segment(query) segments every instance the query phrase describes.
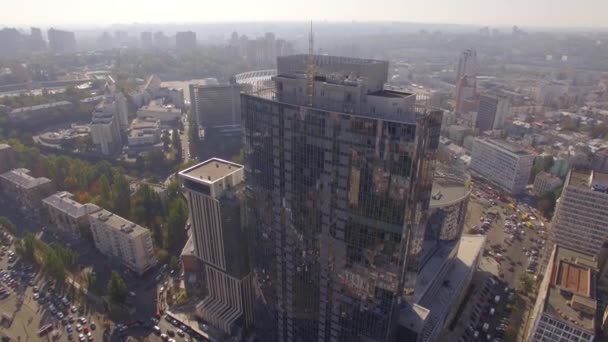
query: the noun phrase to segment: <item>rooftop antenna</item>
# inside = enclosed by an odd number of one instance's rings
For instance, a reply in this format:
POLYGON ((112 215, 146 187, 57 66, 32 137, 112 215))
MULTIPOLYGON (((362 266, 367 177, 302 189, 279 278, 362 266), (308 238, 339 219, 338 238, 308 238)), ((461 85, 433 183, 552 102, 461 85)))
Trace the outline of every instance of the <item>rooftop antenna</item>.
POLYGON ((314 58, 314 39, 312 25, 312 21, 310 22, 309 45, 309 51, 307 65, 307 72, 306 70, 307 78, 307 104, 310 108, 313 106, 314 88, 315 67, 314 58))

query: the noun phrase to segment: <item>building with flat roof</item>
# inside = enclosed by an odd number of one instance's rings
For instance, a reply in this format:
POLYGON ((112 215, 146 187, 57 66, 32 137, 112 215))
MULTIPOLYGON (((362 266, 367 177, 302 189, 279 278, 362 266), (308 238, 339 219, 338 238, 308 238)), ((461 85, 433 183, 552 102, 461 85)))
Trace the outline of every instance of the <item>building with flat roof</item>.
POLYGON ((178 122, 182 114, 181 109, 177 108, 172 105, 164 105, 162 100, 161 99, 157 100, 153 100, 147 105, 142 106, 137 112, 137 118, 153 118, 159 120, 161 124, 165 125, 178 122))
POLYGON ((555 244, 576 250, 595 256, 599 255, 602 247, 608 240, 608 174, 589 171, 581 171, 571 170, 566 180, 552 220, 551 241, 555 244))
POLYGON ((561 179, 547 172, 543 171, 536 175, 534 182, 534 192, 538 195, 542 195, 549 192, 552 192, 558 189, 563 183, 561 179))
POLYGON ((23 168, 19 168, 7 172, 0 175, 0 187, 3 195, 6 199, 18 204, 26 211, 33 214, 38 215, 41 208, 41 200, 49 195, 54 191, 54 187, 50 179, 43 177, 35 178, 30 175, 30 170, 23 168))
POLYGON ((404 301, 414 302, 416 278, 419 269, 432 190, 435 156, 439 142, 442 112, 428 108, 412 94, 383 88, 388 76, 388 61, 319 55, 297 55, 278 58, 273 87, 255 92, 241 92, 247 208, 249 239, 256 276, 256 336, 262 341, 394 341, 398 323, 398 310, 404 301), (307 70, 314 69, 314 77, 307 77, 307 70))
POLYGON ((196 314, 216 328, 220 329, 225 334, 242 340, 253 332, 254 317, 253 310, 254 295, 253 276, 250 266, 245 226, 241 220, 243 211, 242 205, 244 200, 243 165, 214 158, 184 170, 179 173, 189 205, 191 217, 191 228, 194 254, 201 260, 204 275, 206 292, 205 298, 196 306, 196 314))
POLYGON ((597 282, 598 262, 596 257, 589 255, 558 245, 553 248, 550 261, 539 289, 535 304, 530 315, 530 328, 527 334, 527 341, 539 342, 570 341, 590 342, 595 339, 597 300, 596 286, 597 282))
POLYGON ((101 208, 91 203, 82 204, 73 200, 73 194, 66 191, 61 191, 41 200, 47 212, 49 220, 50 228, 58 231, 62 233, 74 236, 79 236, 81 227, 89 227, 89 215, 99 211, 101 208))
POLYGON ((471 170, 488 180, 494 183, 509 193, 515 195, 525 192, 533 165, 536 156, 519 147, 506 142, 492 139, 476 138, 473 147, 470 166, 471 170))
POLYGON ((475 122, 475 128, 479 129, 480 132, 484 132, 489 130, 500 129, 504 128, 505 121, 510 113, 510 103, 508 99, 486 94, 479 95, 479 104, 475 122))
POLYGON ((117 215, 105 210, 101 210, 88 216, 91 230, 96 248, 103 254, 111 258, 119 261, 136 274, 141 275, 151 268, 157 263, 152 244, 151 234, 149 230, 117 215))
POLYGON ((0 173, 6 172, 12 169, 16 166, 16 162, 15 153, 11 146, 7 144, 0 144, 0 173))
POLYGON ((74 32, 68 31, 59 30, 51 28, 47 31, 47 35, 49 42, 49 47, 52 53, 71 53, 76 51, 77 46, 74 32))
POLYGON ((129 129, 127 138, 129 147, 148 146, 159 143, 161 136, 160 120, 149 117, 138 117, 132 121, 129 129))

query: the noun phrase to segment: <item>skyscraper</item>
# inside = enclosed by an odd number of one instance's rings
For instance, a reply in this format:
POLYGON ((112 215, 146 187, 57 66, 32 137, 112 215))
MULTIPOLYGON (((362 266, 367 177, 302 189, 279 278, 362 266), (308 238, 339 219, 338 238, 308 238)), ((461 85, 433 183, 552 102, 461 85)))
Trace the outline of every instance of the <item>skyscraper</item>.
POLYGON ((258 289, 256 303, 256 334, 261 341, 391 341, 397 322, 397 314, 403 300, 412 300, 431 194, 435 154, 438 144, 442 116, 440 111, 429 111, 417 106, 415 94, 382 89, 388 74, 388 62, 329 56, 296 55, 277 58, 278 76, 274 77, 274 89, 241 94, 242 123, 244 127, 247 231, 254 235, 250 238, 258 289))
POLYGON ((196 35, 194 32, 190 31, 187 31, 183 32, 177 32, 175 37, 176 41, 176 49, 179 51, 191 51, 195 49, 196 49, 196 35))
POLYGON ((202 261, 206 296, 197 306, 196 314, 231 337, 244 338, 253 330, 253 301, 254 297, 253 278, 250 267, 246 234, 243 229, 242 220, 242 205, 244 196, 243 165, 214 158, 184 170, 179 173, 188 202, 191 215, 194 246, 194 254, 202 261))
POLYGON ((475 128, 478 128, 482 132, 490 130, 503 128, 505 120, 509 113, 510 109, 510 104, 508 99, 489 95, 480 95, 478 110, 475 122, 475 128))
POLYGON ((47 35, 48 37, 50 50, 55 53, 68 53, 76 51, 76 43, 75 36, 74 32, 59 30, 52 28, 48 30, 47 35))

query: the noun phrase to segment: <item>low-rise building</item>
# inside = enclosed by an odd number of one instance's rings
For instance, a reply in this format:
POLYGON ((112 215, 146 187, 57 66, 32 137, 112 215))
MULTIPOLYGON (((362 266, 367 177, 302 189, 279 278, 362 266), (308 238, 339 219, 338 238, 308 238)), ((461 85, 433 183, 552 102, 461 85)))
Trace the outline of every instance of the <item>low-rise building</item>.
POLYGON ((143 146, 148 145, 152 145, 157 144, 160 140, 161 135, 160 122, 158 119, 147 117, 138 117, 131 123, 128 135, 128 143, 129 147, 143 146))
POLYGON ((137 117, 139 118, 148 117, 156 119, 160 121, 164 125, 175 123, 179 120, 182 114, 181 110, 172 105, 164 105, 162 100, 152 100, 149 104, 142 107, 137 111, 137 117))
POLYGON ((118 260, 135 273, 141 275, 151 268, 156 265, 156 259, 154 253, 151 235, 149 230, 117 215, 105 210, 101 210, 89 216, 89 222, 95 245, 100 252, 107 256, 118 260))
POLYGON ((43 204, 47 211, 51 229, 54 229, 62 233, 74 236, 78 236, 81 228, 89 225, 89 215, 99 211, 101 208, 91 203, 82 204, 73 200, 73 194, 66 191, 60 191, 42 200, 43 204))
POLYGON ((40 213, 42 199, 48 196, 54 191, 54 187, 50 179, 43 177, 36 178, 31 176, 29 170, 24 168, 19 168, 7 172, 0 175, 0 187, 4 198, 21 206, 26 212, 36 215, 40 213))
POLYGON ((558 245, 553 248, 552 254, 542 282, 539 289, 538 295, 530 316, 530 328, 527 334, 527 341, 536 342, 570 341, 585 342, 592 342, 595 338, 597 301, 596 297, 598 261, 595 257, 558 245))
POLYGON ((537 195, 542 195, 546 193, 554 191, 560 187, 563 183, 561 179, 547 172, 541 172, 536 175, 534 182, 534 190, 537 195))
POLYGON ((516 195, 525 192, 533 165, 536 156, 516 146, 503 141, 492 139, 477 138, 473 146, 470 168, 481 176, 497 185, 511 194, 516 195))

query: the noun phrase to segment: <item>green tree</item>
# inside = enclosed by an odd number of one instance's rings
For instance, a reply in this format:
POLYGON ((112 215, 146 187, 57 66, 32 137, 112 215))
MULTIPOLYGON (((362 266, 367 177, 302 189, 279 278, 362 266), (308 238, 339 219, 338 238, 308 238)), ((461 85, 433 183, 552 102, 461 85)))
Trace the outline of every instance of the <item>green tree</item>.
POLYGON ((120 303, 124 302, 128 294, 128 290, 127 286, 122 278, 116 271, 112 271, 111 276, 108 282, 107 287, 107 291, 111 298, 115 301, 120 303))
POLYGON ((112 200, 112 196, 110 182, 108 178, 104 173, 100 178, 99 180, 100 186, 100 202, 99 204, 104 208, 112 210, 111 202, 112 200))
POLYGON ((169 265, 170 269, 171 269, 177 272, 179 269, 179 261, 178 259, 175 255, 171 257, 169 265))
POLYGON ((186 235, 185 227, 188 217, 188 209, 185 200, 180 197, 172 201, 169 206, 168 212, 166 241, 165 242, 165 247, 171 250, 175 250, 181 247, 181 243, 185 240, 186 235))
POLYGON ((169 146, 171 142, 168 131, 165 131, 162 135, 161 140, 163 143, 163 148, 164 150, 168 150, 169 146))
POLYGON ((2 216, 0 216, 0 228, 4 229, 6 231, 11 234, 15 234, 16 230, 16 228, 14 224, 7 218, 2 216))
POLYGON ((523 293, 527 295, 531 295, 534 288, 534 282, 532 278, 527 274, 526 275, 525 273, 520 276, 519 281, 520 279, 520 289, 523 293))
POLYGON ((111 192, 112 194, 112 204, 114 212, 119 215, 125 217, 129 214, 130 210, 130 190, 129 185, 124 175, 120 174, 115 177, 111 192))

